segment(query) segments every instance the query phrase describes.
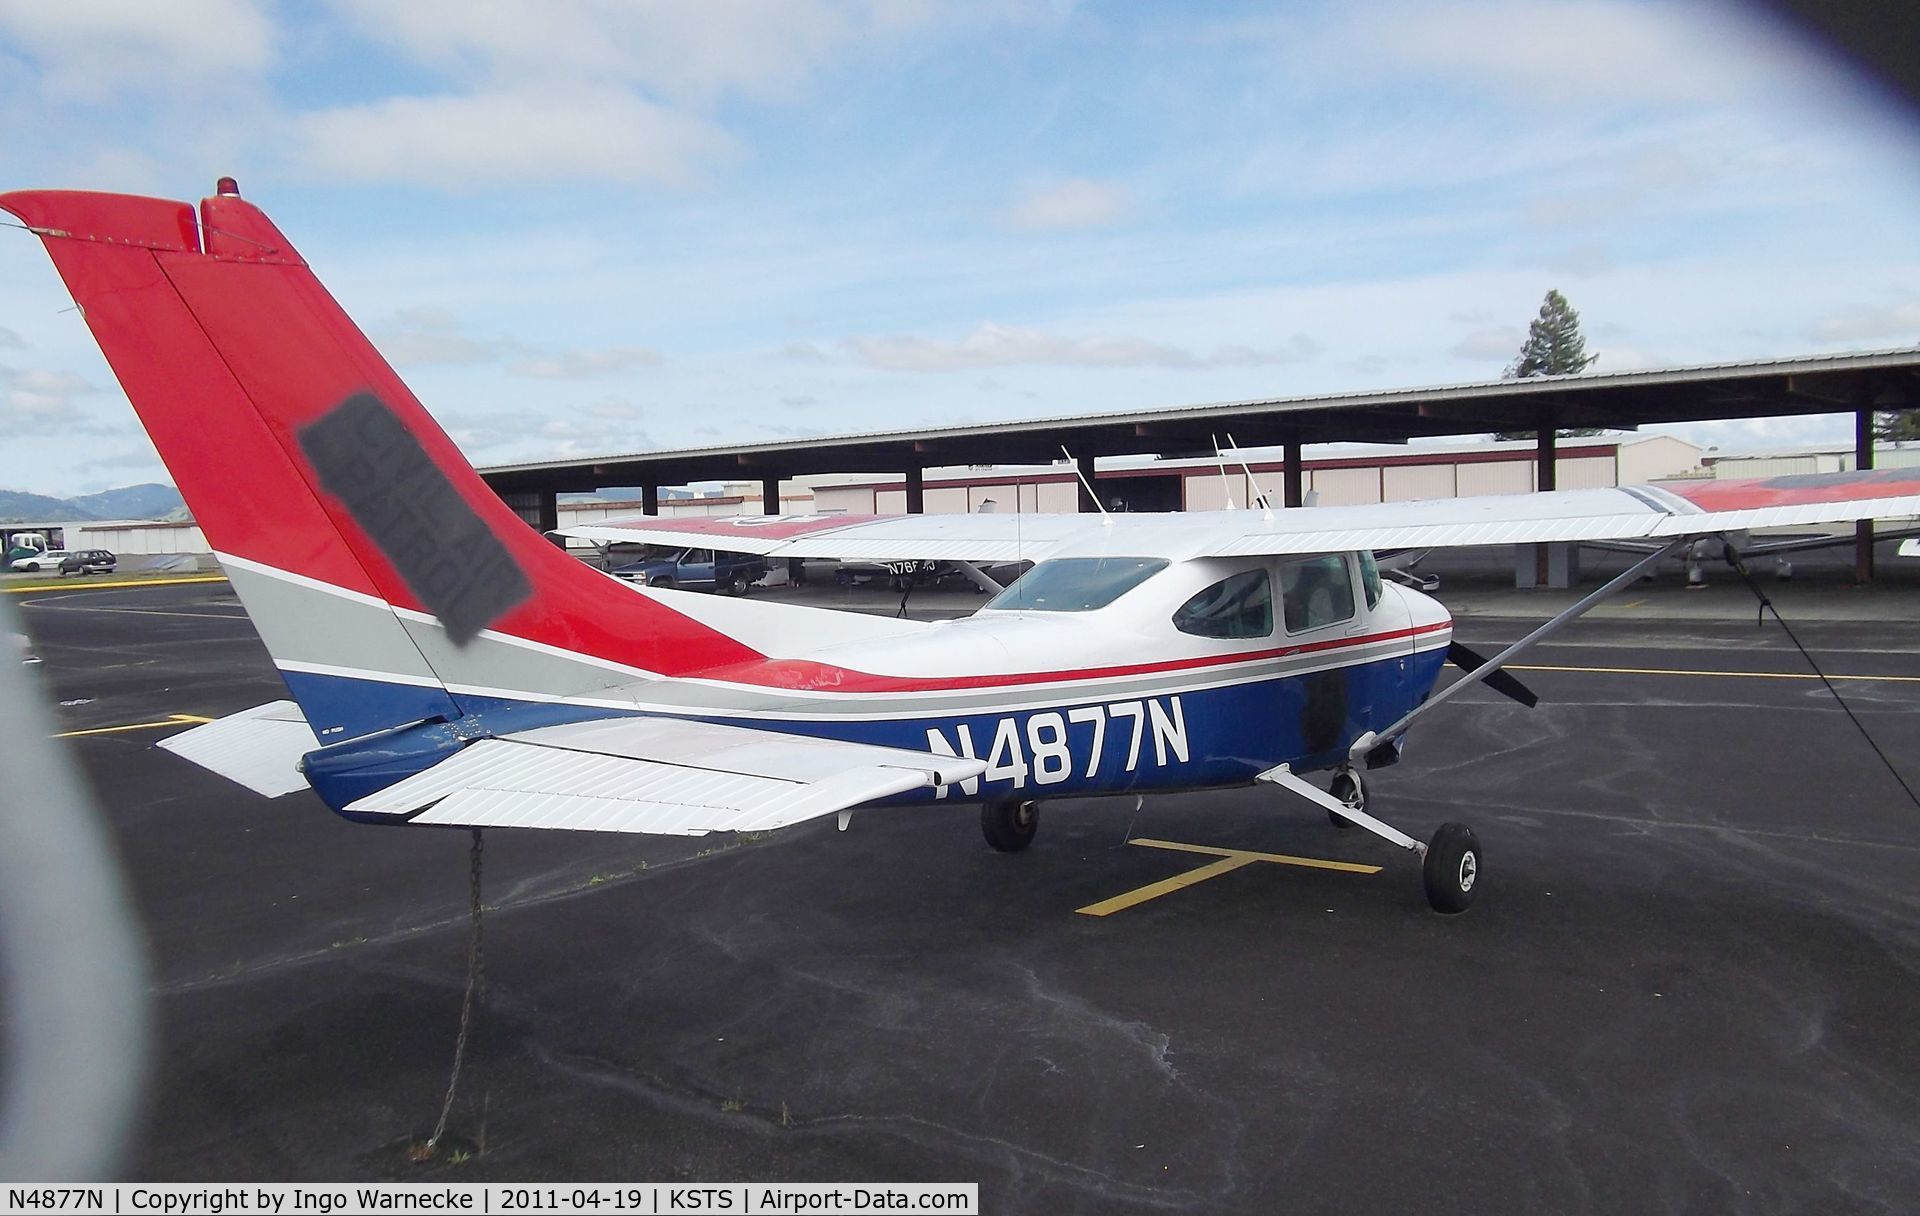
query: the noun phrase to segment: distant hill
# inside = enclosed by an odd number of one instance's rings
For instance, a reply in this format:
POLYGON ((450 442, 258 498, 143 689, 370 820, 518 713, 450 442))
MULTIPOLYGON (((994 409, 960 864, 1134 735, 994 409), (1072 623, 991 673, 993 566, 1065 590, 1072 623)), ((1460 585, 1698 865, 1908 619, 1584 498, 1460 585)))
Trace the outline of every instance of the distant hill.
POLYGON ((18 491, 0 490, 0 523, 79 521, 111 519, 162 519, 184 512, 184 503, 176 489, 168 485, 149 483, 64 499, 18 491))
POLYGON ((184 506, 182 497, 174 486, 155 483, 116 488, 72 498, 68 501, 98 519, 162 519, 184 506))

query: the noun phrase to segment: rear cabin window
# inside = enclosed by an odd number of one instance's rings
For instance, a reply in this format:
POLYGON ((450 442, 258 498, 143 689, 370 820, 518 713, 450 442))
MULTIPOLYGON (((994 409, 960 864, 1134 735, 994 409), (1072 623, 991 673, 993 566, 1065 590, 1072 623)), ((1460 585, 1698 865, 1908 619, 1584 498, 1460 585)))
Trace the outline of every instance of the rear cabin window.
POLYGON ((1383 592, 1381 579, 1374 553, 1370 550, 1360 550, 1358 554, 1365 598, 1369 609, 1377 607, 1381 599, 1383 592))
POLYGON ((1174 614, 1172 622, 1179 631, 1202 637, 1228 639, 1260 638, 1271 635, 1273 628, 1273 609, 1270 577, 1265 569, 1256 569, 1231 576, 1200 591, 1184 603, 1174 614))
POLYGON ((1352 585, 1343 554, 1332 554, 1285 563, 1280 569, 1286 630, 1291 633, 1323 628, 1352 618, 1355 612, 1352 585))
POLYGON ((1105 557, 1101 558, 1062 558, 1040 563, 986 604, 984 609, 1071 612, 1089 611, 1104 607, 1166 567, 1168 559, 1139 557, 1105 557))

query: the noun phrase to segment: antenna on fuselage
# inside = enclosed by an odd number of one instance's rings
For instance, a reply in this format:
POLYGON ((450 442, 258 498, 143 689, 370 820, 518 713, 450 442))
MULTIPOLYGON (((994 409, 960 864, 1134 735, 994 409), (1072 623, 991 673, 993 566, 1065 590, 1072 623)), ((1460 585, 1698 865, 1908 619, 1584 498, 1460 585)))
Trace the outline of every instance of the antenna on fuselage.
POLYGON ((1224 453, 1220 446, 1218 435, 1210 435, 1210 441, 1215 450, 1218 468, 1223 485, 1223 492, 1226 504, 1225 509, 1229 511, 1236 509, 1236 505, 1224 464, 1224 453))
POLYGON ((1248 481, 1250 489, 1267 520, 1272 520, 1272 508, 1266 493, 1260 486, 1246 461, 1234 436, 1229 432, 1227 436, 1229 445, 1235 450, 1236 456, 1248 481))

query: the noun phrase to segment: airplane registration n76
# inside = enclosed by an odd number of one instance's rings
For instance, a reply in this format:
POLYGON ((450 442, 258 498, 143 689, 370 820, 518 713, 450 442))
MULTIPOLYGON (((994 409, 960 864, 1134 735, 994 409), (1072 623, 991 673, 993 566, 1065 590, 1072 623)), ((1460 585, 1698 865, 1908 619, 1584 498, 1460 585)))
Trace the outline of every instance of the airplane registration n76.
POLYGON ((1143 515, 998 515, 631 520, 569 530, 594 540, 672 542, 776 557, 1035 564, 966 620, 926 623, 630 585, 578 561, 525 525, 486 485, 268 218, 227 183, 201 204, 67 190, 0 194, 0 204, 39 236, 260 634, 291 696, 178 734, 161 746, 270 797, 310 788, 338 814, 369 823, 683 834, 768 829, 862 808, 979 802, 987 842, 1010 853, 1030 844, 1044 799, 1274 784, 1418 856, 1431 907, 1463 912, 1481 889, 1481 848, 1469 827, 1450 822, 1420 841, 1373 815, 1363 774, 1398 759, 1409 727, 1475 683, 1533 704, 1506 664, 1680 547, 1750 529, 1920 514, 1920 470, 1703 482, 1359 506, 1143 515), (1618 577, 1490 660, 1453 642, 1450 614, 1433 598, 1380 578, 1375 549, 1585 541, 1641 542, 1650 552, 1618 577), (1466 674, 1440 689, 1449 660, 1466 674))

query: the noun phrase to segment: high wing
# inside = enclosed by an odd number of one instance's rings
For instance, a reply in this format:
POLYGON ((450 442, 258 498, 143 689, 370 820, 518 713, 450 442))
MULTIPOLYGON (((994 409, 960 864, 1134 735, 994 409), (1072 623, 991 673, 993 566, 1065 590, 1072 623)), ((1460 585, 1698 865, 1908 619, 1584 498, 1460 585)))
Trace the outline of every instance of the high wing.
MULTIPOLYGON (((980 760, 669 718, 625 716, 544 727, 473 742, 439 763, 348 805, 349 813, 415 823, 476 827, 521 827, 677 835, 777 828, 920 788, 932 788, 978 777, 987 766, 980 760)), ((173 735, 160 746, 271 797, 306 787, 297 767, 301 755, 320 746, 296 705, 282 700, 173 735)))
POLYGON ((1753 479, 1679 481, 1653 485, 1311 508, 1122 515, 966 514, 695 517, 642 517, 563 527, 558 534, 603 543, 678 543, 781 557, 829 557, 847 560, 947 560, 989 562, 1032 560, 1078 552, 1118 552, 1175 557, 1272 555, 1364 549, 1460 547, 1519 543, 1665 539, 1766 527, 1839 523, 1920 515, 1920 468, 1753 479))
POLYGON ((1063 514, 923 514, 890 516, 841 514, 837 515, 697 517, 634 517, 555 529, 555 534, 602 543, 633 543, 687 545, 776 557, 830 557, 845 560, 948 560, 994 562, 1018 561, 1044 555, 1087 528, 1091 516, 1063 514))

